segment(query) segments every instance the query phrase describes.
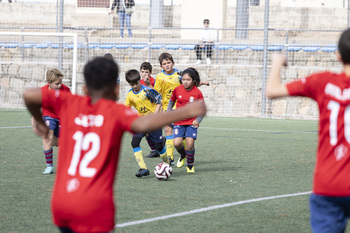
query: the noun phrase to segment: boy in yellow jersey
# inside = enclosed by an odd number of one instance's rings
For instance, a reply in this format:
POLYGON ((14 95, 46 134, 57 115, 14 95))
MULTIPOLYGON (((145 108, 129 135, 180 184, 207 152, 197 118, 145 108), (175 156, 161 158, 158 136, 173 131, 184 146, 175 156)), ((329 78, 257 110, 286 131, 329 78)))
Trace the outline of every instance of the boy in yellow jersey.
MULTIPOLYGON (((157 74, 156 79, 154 86, 154 89, 160 93, 163 99, 162 104, 163 111, 167 110, 168 103, 172 95, 174 89, 181 84, 181 78, 180 71, 174 68, 175 63, 171 54, 167 53, 162 53, 159 58, 160 65, 163 70, 157 74)), ((174 163, 174 159, 173 155, 174 151, 173 136, 173 127, 169 125, 164 127, 164 131, 166 138, 166 149, 168 158, 172 166, 174 163)))
MULTIPOLYGON (((126 97, 125 104, 126 106, 133 107, 137 110, 140 116, 146 116, 150 114, 159 112, 161 108, 162 98, 160 94, 156 91, 140 84, 141 77, 139 71, 133 69, 126 72, 125 76, 127 81, 131 87, 126 97)), ((131 144, 133 148, 135 158, 140 168, 136 175, 136 176, 140 178, 144 176, 148 176, 150 173, 148 169, 144 160, 140 143, 142 139, 146 134, 146 133, 138 133, 133 135, 131 144)), ((147 133, 148 138, 155 143, 155 149, 159 152, 160 156, 164 162, 170 163, 167 157, 166 150, 162 143, 162 130, 160 129, 155 131, 147 133)))
MULTIPOLYGON (((181 84, 181 75, 179 70, 174 67, 175 63, 171 54, 167 53, 162 53, 159 58, 160 65, 163 70, 157 74, 154 86, 154 89, 160 93, 163 99, 162 104, 163 111, 167 111, 168 103, 172 95, 174 89, 181 84)), ((174 159, 173 155, 174 151, 173 136, 173 125, 169 125, 164 127, 164 131, 166 138, 166 145, 167 155, 171 165, 174 165, 174 159)), ((203 81, 198 86, 205 85, 209 86, 209 83, 207 81, 203 81)))

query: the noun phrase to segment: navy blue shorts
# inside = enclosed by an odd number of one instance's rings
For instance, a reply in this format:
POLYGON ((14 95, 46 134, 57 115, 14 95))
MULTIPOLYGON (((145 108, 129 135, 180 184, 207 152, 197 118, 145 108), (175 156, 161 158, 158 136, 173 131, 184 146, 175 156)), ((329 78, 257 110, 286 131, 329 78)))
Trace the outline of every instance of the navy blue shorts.
POLYGON ((350 196, 344 197, 332 197, 319 195, 315 194, 311 194, 310 199, 310 222, 313 233, 345 232, 346 224, 350 215, 350 196))
POLYGON ((48 116, 43 116, 43 118, 46 124, 49 128, 49 129, 54 131, 54 136, 59 137, 59 120, 48 116))
POLYGON ((197 130, 199 129, 191 125, 174 125, 173 133, 174 137, 174 138, 183 137, 181 138, 186 138, 187 137, 196 139, 197 137, 197 130))
MULTIPOLYGON (((152 141, 157 144, 157 143, 161 143, 162 141, 162 129, 158 130, 152 132, 148 132, 148 140, 152 141)), ((141 138, 145 136, 147 134, 145 133, 137 133, 139 134, 134 134, 133 137, 139 137, 141 138)))

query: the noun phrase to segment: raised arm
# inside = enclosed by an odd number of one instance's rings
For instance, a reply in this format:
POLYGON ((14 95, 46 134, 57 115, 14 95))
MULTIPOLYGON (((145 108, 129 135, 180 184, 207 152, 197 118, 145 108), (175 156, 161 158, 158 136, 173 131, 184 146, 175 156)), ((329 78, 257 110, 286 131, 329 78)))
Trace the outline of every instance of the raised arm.
POLYGON ((172 111, 155 114, 152 114, 146 117, 142 117, 135 120, 132 124, 132 130, 137 133, 141 132, 145 132, 154 131, 161 128, 166 125, 170 124, 170 123, 179 121, 185 119, 191 118, 199 116, 204 116, 206 113, 206 107, 204 101, 195 101, 189 104, 184 107, 172 111))
POLYGON ((276 98, 280 97, 289 96, 288 89, 287 91, 286 85, 281 83, 281 73, 282 67, 286 65, 287 63, 287 58, 285 55, 276 53, 272 55, 272 65, 269 77, 268 78, 266 86, 266 96, 269 98, 276 98))
POLYGON ((34 118, 35 122, 33 126, 34 126, 34 132, 40 136, 44 136, 44 137, 48 135, 49 130, 44 121, 42 118, 41 110, 42 100, 41 88, 36 88, 34 89, 29 89, 24 92, 23 95, 24 102, 28 110, 34 118))

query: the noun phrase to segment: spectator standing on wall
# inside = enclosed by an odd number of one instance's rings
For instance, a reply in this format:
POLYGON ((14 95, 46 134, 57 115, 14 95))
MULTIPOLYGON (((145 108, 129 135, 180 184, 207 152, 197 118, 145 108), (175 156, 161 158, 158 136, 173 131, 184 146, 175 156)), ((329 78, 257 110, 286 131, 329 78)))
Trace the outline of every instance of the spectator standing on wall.
POLYGON ((207 58, 206 60, 207 64, 211 64, 212 49, 214 45, 214 42, 215 34, 214 30, 209 29, 209 25, 210 23, 209 19, 204 19, 203 23, 205 28, 202 33, 201 40, 200 38, 200 43, 195 46, 197 60, 196 64, 201 64, 202 54, 202 50, 206 49, 207 53, 207 58))
POLYGON ((128 32, 129 38, 132 38, 131 23, 131 17, 133 12, 133 8, 132 8, 135 4, 134 0, 114 0, 114 1, 111 8, 111 13, 113 14, 115 7, 117 8, 117 11, 120 28, 120 38, 123 38, 124 36, 124 22, 125 22, 128 29, 128 32))

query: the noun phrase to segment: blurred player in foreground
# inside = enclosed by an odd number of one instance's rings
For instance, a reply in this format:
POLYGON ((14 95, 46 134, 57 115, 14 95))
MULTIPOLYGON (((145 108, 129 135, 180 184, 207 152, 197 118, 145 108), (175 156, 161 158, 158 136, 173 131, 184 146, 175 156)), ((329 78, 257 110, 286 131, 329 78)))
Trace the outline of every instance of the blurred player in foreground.
POLYGON ((113 186, 118 165, 121 140, 125 131, 136 133, 154 131, 169 123, 192 117, 205 114, 206 110, 204 103, 197 102, 175 111, 155 114, 145 117, 139 117, 137 112, 121 104, 114 103, 117 97, 117 78, 119 73, 117 64, 113 61, 102 57, 97 57, 84 66, 84 77, 86 86, 84 88, 85 96, 72 95, 68 92, 34 89, 26 90, 23 94, 24 102, 36 122, 36 132, 41 136, 47 136, 49 130, 42 118, 40 107, 52 106, 55 113, 61 118, 61 138, 59 150, 59 159, 56 178, 54 186, 51 204, 54 224, 58 226, 61 232, 108 232, 114 230, 115 208, 114 203, 113 186))
POLYGON ((343 72, 339 74, 328 71, 314 74, 286 84, 281 84, 281 71, 283 66, 287 64, 287 60, 286 56, 279 54, 274 54, 272 58, 272 65, 266 88, 266 96, 270 98, 275 98, 289 96, 303 96, 308 97, 314 100, 318 103, 319 111, 319 127, 318 146, 313 183, 313 192, 310 197, 310 222, 313 233, 328 232, 344 232, 350 215, 350 127, 350 38, 350 30, 347 30, 342 33, 338 43, 337 60, 343 64, 343 72))
MULTIPOLYGON (((194 144, 197 137, 197 132, 199 125, 203 118, 203 116, 196 117, 179 121, 174 123, 174 145, 177 150, 181 156, 177 163, 177 167, 182 167, 184 163, 187 156, 187 173, 194 173, 194 160, 195 148, 194 144), (187 151, 183 145, 183 141, 185 138, 187 151)), ((171 111, 176 101, 176 109, 183 107, 192 102, 196 100, 203 100, 203 96, 201 91, 197 88, 200 82, 200 78, 199 74, 196 69, 192 68, 188 68, 182 72, 182 84, 174 89, 171 99, 169 100, 168 107, 167 111, 171 111)))

